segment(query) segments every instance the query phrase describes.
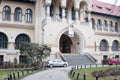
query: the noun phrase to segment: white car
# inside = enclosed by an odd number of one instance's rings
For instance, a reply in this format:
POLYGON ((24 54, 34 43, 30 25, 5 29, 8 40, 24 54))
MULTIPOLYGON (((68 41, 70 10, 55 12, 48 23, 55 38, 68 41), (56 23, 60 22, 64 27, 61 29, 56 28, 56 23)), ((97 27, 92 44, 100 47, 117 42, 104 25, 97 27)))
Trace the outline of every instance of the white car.
POLYGON ((52 59, 48 61, 48 66, 50 67, 57 66, 61 66, 65 67, 68 66, 68 63, 63 61, 59 59, 52 59))

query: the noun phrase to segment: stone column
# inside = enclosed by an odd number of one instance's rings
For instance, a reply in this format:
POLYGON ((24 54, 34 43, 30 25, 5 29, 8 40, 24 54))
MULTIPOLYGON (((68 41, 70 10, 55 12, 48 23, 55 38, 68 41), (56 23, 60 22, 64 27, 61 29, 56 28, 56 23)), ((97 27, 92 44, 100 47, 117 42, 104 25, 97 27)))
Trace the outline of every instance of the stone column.
POLYGON ((75 12, 75 19, 76 23, 79 23, 79 15, 80 5, 78 0, 75 0, 74 4, 75 12))
POLYGON ((110 32, 110 27, 108 23, 108 32, 110 32))
POLYGON ((65 8, 66 6, 66 2, 68 1, 64 0, 61 0, 61 6, 65 8))
POLYGON ((46 5, 47 9, 46 14, 47 14, 47 18, 50 18, 50 12, 51 0, 46 0, 46 5))
POLYGON ((25 24, 25 15, 22 15, 22 19, 21 19, 23 24, 25 24))
POLYGON ((65 18, 65 9, 66 8, 62 7, 62 18, 65 18))
POLYGON ((65 20, 66 13, 65 15, 66 10, 65 12, 66 4, 66 0, 61 0, 61 4, 62 12, 62 20, 65 21, 66 19, 65 20))
POLYGON ((10 50, 14 50, 15 48, 15 43, 13 42, 9 42, 8 45, 8 49, 10 50))
POLYGON ((11 13, 11 22, 14 23, 14 13, 11 13))
POLYGON ((112 46, 108 46, 109 53, 110 52, 112 51, 112 46))
POLYGON ((36 20, 35 25, 35 30, 34 28, 35 32, 34 30, 35 34, 35 43, 41 44, 42 43, 41 40, 41 35, 42 37, 41 33, 42 35, 41 31, 42 32, 41 26, 42 18, 42 12, 41 14, 42 10, 42 7, 43 9, 42 4, 42 0, 36 0, 35 9, 35 16, 36 14, 35 18, 35 22, 36 20))
POLYGON ((45 1, 46 5, 51 5, 51 0, 47 0, 45 1))
POLYGON ((80 8, 80 22, 84 22, 84 9, 82 8, 80 8))
POLYGON ((47 7, 47 12, 46 10, 47 14, 47 17, 50 17, 50 5, 45 6, 47 7))
POLYGON ((65 15, 66 17, 65 11, 65 7, 62 7, 62 19, 64 23, 66 20, 65 15))
POLYGON ((115 32, 115 26, 113 26, 113 32, 115 32))
POLYGON ((87 11, 88 15, 88 22, 91 22, 91 12, 89 11, 87 11))
POLYGON ((100 51, 99 46, 96 46, 96 51, 99 52, 100 51))
POLYGON ((102 29, 101 27, 101 31, 104 31, 104 23, 102 21, 101 25, 102 29))
POLYGON ((79 16, 78 18, 79 14, 79 9, 75 9, 75 16, 76 14, 75 19, 77 24, 79 21, 79 16))
MULTIPOLYGON (((54 17, 56 21, 59 21, 60 20, 59 11, 59 5, 55 5, 55 13, 54 17)), ((57 3, 56 2, 56 4, 57 4, 57 3)))

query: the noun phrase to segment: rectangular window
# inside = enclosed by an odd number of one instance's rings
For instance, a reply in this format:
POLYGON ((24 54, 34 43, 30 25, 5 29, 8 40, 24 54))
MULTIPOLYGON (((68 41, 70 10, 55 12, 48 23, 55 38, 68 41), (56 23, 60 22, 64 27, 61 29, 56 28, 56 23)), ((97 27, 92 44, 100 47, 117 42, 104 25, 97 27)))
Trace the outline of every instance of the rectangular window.
POLYGON ((115 55, 115 58, 119 58, 119 55, 115 55))
POLYGON ((20 63, 27 63, 27 56, 25 55, 20 55, 19 58, 20 63))
POLYGON ((107 60, 108 58, 108 56, 107 55, 103 55, 103 60, 107 60))

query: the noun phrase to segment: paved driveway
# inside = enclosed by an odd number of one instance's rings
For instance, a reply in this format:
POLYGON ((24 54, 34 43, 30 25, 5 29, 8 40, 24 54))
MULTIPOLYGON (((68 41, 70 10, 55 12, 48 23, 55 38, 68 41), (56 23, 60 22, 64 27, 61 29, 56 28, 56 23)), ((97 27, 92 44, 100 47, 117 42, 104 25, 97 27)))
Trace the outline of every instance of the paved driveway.
POLYGON ((56 68, 50 69, 43 71, 37 73, 26 77, 21 80, 70 80, 68 76, 68 72, 70 69, 70 67, 65 67, 67 68, 56 68))

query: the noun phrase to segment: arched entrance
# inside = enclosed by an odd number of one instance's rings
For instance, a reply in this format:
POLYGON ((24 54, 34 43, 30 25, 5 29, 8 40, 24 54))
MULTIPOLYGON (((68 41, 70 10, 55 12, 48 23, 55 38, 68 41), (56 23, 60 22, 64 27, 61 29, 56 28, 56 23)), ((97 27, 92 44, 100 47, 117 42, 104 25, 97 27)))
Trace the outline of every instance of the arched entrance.
POLYGON ((60 46, 59 46, 61 53, 71 53, 71 45, 73 44, 72 41, 68 35, 64 34, 63 34, 60 39, 60 46))
POLYGON ((59 40, 59 51, 62 53, 74 54, 78 53, 76 54, 82 54, 84 51, 85 42, 84 37, 82 33, 76 29, 75 28, 74 35, 75 36, 71 37, 68 35, 68 31, 67 28, 63 30, 62 29, 61 35, 60 33, 58 40, 59 38, 58 42, 59 40))

